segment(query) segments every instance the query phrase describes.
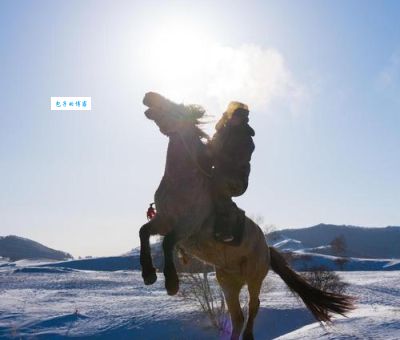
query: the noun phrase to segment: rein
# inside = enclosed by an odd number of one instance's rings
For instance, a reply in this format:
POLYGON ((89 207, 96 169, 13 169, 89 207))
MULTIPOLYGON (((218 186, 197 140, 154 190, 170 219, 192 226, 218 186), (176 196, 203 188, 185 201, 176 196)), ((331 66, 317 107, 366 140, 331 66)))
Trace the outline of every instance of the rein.
POLYGON ((212 175, 202 168, 200 164, 198 162, 197 158, 194 157, 190 151, 190 150, 185 140, 181 134, 180 132, 177 132, 188 154, 190 158, 199 171, 205 176, 209 178, 212 178, 212 175))

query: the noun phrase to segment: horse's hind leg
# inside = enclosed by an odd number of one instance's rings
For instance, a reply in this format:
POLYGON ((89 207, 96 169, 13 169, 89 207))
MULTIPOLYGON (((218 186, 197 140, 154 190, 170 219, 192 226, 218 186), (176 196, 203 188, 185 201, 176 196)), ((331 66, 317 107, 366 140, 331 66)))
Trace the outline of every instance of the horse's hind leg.
POLYGON ((179 288, 179 281, 174 262, 173 256, 173 252, 176 242, 175 232, 171 232, 165 236, 162 244, 163 248, 164 256, 164 265, 165 287, 169 295, 174 295, 178 292, 179 288))
POLYGON ((260 290, 262 285, 263 280, 255 279, 248 283, 249 298, 248 313, 248 318, 247 322, 246 327, 243 334, 243 340, 254 340, 253 331, 254 321, 259 309, 260 302, 259 299, 260 290))
POLYGON ((226 302, 227 303, 232 323, 232 331, 231 340, 239 340, 240 336, 243 326, 244 322, 244 318, 242 310, 240 304, 239 295, 244 283, 241 279, 236 276, 227 273, 222 270, 217 270, 216 273, 217 279, 219 283, 223 290, 226 302))
POLYGON ((142 275, 145 285, 150 285, 157 281, 156 271, 153 265, 151 254, 151 250, 150 246, 149 239, 151 235, 155 235, 159 233, 161 220, 157 216, 141 227, 139 234, 141 247, 140 248, 140 262, 142 269, 142 275))

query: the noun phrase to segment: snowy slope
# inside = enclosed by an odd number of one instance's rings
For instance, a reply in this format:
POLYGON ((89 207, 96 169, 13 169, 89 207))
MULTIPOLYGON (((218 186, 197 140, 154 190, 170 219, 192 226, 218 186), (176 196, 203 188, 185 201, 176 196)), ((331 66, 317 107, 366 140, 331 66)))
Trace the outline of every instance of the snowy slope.
MULTIPOLYGON (((76 270, 62 273, 12 271, 11 267, 0 269, 0 339, 24 338, 47 339, 61 339, 71 337, 105 339, 192 339, 228 339, 227 333, 219 333, 210 327, 194 303, 177 297, 170 297, 165 293, 162 274, 156 284, 149 287, 143 285, 139 271, 102 272, 88 272, 76 270)), ((283 282, 274 273, 269 273, 261 295, 261 307, 255 326, 255 338, 261 340, 273 339, 279 337, 283 339, 400 339, 400 289, 398 285, 399 272, 345 272, 340 275, 350 284, 349 293, 358 298, 358 308, 347 319, 339 317, 330 328, 322 329, 313 319, 302 303, 287 291, 283 282)))
MULTIPOLYGON (((329 244, 336 238, 343 237, 345 242, 345 250, 340 255, 348 257, 367 258, 400 258, 400 227, 391 226, 383 228, 370 228, 340 225, 320 224, 312 227, 297 229, 288 229, 278 230, 268 234, 268 240, 273 243, 278 243, 284 240, 291 240, 291 243, 297 242, 302 246, 305 251, 328 255, 336 255, 335 251, 329 244)), ((299 248, 288 247, 284 250, 298 250, 299 248)))
MULTIPOLYGON (((13 262, 0 259, 0 339, 24 338, 59 339, 74 337, 81 339, 206 339, 229 339, 228 332, 219 332, 211 328, 207 320, 199 311, 195 303, 178 297, 171 297, 166 294, 162 274, 158 273, 158 280, 154 286, 144 286, 141 278, 138 248, 121 256, 57 262, 50 262, 22 260, 13 262)), ((346 270, 339 273, 350 284, 348 293, 357 298, 357 309, 350 314, 349 318, 338 317, 332 326, 323 329, 305 308, 303 303, 289 293, 284 284, 273 272, 269 273, 260 298, 261 306, 255 326, 255 339, 400 339, 400 259, 361 258, 349 257, 345 258, 322 254, 328 247, 323 240, 312 243, 279 234, 272 243, 281 250, 292 253, 292 264, 296 269, 304 270, 321 266, 335 270, 346 270)), ((153 248, 158 268, 162 266, 162 257, 159 253, 159 244, 154 244, 153 248)))
MULTIPOLYGON (((333 256, 308 253, 297 252, 292 255, 291 265, 295 270, 306 271, 322 267, 326 270, 347 271, 385 271, 400 270, 400 260, 384 259, 369 259, 347 258, 342 262, 342 258, 333 256)), ((63 270, 73 269, 75 270, 98 271, 140 270, 139 256, 121 256, 119 257, 108 257, 52 263, 41 263, 38 265, 34 263, 27 263, 31 272, 40 271, 40 268, 47 268, 51 272, 51 268, 63 270)), ((0 265, 0 269, 6 267, 12 267, 19 272, 18 266, 14 263, 0 265)), ((161 263, 157 267, 161 271, 162 269, 161 263)), ((24 268, 24 272, 28 272, 28 268, 24 268)))
POLYGON ((333 325, 324 329, 317 323, 310 324, 277 338, 281 340, 300 339, 304 340, 315 339, 375 339, 396 340, 400 339, 400 289, 398 284, 400 276, 400 272, 385 273, 377 272, 355 272, 351 273, 340 273, 350 285, 350 291, 353 296, 357 297, 358 301, 356 310, 351 313, 348 318, 340 317, 335 321, 333 325))
POLYGON ((374 259, 352 258, 351 257, 345 258, 312 253, 308 253, 301 251, 296 251, 291 254, 292 259, 290 262, 291 266, 296 270, 301 271, 306 271, 318 268, 326 270, 343 271, 377 271, 396 270, 400 270, 400 259, 374 259))
POLYGON ((267 235, 267 239, 269 244, 288 254, 292 266, 297 270, 303 271, 310 270, 317 268, 323 268, 327 270, 348 271, 400 270, 400 227, 372 228, 366 228, 360 227, 327 225, 321 224, 313 227, 300 229, 288 229, 275 231, 267 235), (343 243, 343 248, 339 250, 330 244, 336 238, 341 238, 343 243), (365 254, 362 256, 349 256, 349 254, 365 254), (382 255, 382 257, 377 257, 377 255, 382 255))
MULTIPOLYGON (((312 252, 307 252, 308 248, 302 249, 301 243, 291 240, 280 240, 276 243, 271 244, 284 252, 291 252, 291 265, 295 270, 305 271, 323 267, 325 270, 348 271, 373 271, 377 270, 381 271, 396 270, 400 270, 400 259, 377 259, 342 257, 320 254, 312 252)), ((87 259, 46 263, 40 262, 20 261, 13 263, 0 263, 0 268, 3 266, 12 266, 17 267, 21 266, 59 268, 64 268, 81 270, 104 271, 140 270, 139 253, 138 248, 131 252, 127 253, 132 255, 126 255, 110 257, 103 257, 87 259)), ((161 252, 160 254, 159 244, 153 244, 153 258, 156 269, 162 270, 163 260, 161 252)), ((176 263, 178 267, 180 262, 178 259, 176 263)), ((180 267, 183 271, 185 267, 180 267)))

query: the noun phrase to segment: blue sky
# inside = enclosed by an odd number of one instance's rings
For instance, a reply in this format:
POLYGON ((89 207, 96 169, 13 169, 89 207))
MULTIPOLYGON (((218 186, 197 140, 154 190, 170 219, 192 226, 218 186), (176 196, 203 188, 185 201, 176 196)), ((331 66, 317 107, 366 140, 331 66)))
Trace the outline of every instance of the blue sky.
POLYGON ((0 10, 0 235, 14 234, 31 238, 53 247, 71 252, 75 255, 109 255, 122 253, 138 245, 138 230, 145 221, 145 212, 163 173, 167 140, 143 114, 142 96, 149 90, 159 91, 178 101, 197 102, 204 105, 215 121, 229 100, 243 100, 250 106, 251 124, 256 131, 256 148, 253 158, 249 189, 237 202, 250 215, 262 215, 266 223, 282 227, 298 227, 324 223, 382 226, 400 224, 400 157, 400 3, 393 1, 207 1, 200 2, 64 1, 1 1, 0 10), (92 111, 50 111, 50 96, 92 96, 92 111))

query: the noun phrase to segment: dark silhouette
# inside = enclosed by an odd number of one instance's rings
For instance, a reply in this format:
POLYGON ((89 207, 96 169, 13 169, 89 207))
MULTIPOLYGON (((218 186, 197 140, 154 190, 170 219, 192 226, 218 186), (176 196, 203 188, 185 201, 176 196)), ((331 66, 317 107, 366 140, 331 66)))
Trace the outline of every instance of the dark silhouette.
POLYGON ((15 261, 23 259, 38 259, 63 260, 72 259, 72 255, 65 252, 52 249, 32 240, 12 235, 4 237, 0 237, 0 257, 8 258, 12 261, 15 261))
POLYGON ((148 221, 152 219, 156 214, 156 212, 154 208, 153 209, 153 205, 156 203, 151 203, 147 211, 147 219, 148 221))
POLYGON ((351 297, 322 291, 312 286, 289 267, 284 258, 276 249, 267 245, 262 229, 248 217, 244 217, 242 241, 237 247, 215 240, 214 227, 217 218, 216 214, 212 170, 212 163, 207 155, 208 149, 201 139, 207 136, 198 126, 200 118, 205 114, 201 107, 192 105, 188 106, 178 105, 155 93, 147 93, 142 103, 149 107, 144 114, 156 123, 162 133, 166 135, 169 139, 165 172, 155 196, 157 215, 140 229, 140 239, 141 243, 140 260, 142 268, 142 276, 146 285, 153 284, 157 279, 156 272, 152 262, 149 237, 158 234, 165 236, 163 241, 165 286, 168 294, 175 295, 179 289, 179 282, 173 258, 173 251, 176 246, 203 261, 215 266, 217 279, 224 293, 233 326, 231 339, 239 339, 245 322, 239 299, 240 292, 245 284, 249 289, 248 317, 243 333, 243 339, 253 339, 253 324, 259 308, 259 295, 262 283, 270 267, 287 283, 290 288, 300 296, 318 321, 330 321, 333 313, 344 314, 353 308, 351 297))
POLYGON ((247 189, 250 170, 250 160, 255 147, 253 141, 254 131, 248 124, 249 111, 247 105, 237 102, 231 102, 222 117, 218 122, 216 126, 216 132, 209 144, 213 167, 212 173, 213 183, 213 192, 216 215, 215 235, 217 240, 225 242, 232 242, 232 246, 240 244, 240 237, 234 237, 234 229, 240 228, 244 225, 245 217, 245 212, 237 207, 231 198, 242 195, 247 189))

